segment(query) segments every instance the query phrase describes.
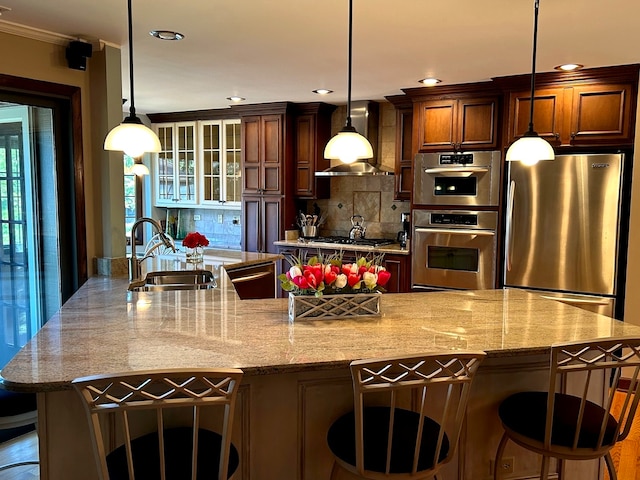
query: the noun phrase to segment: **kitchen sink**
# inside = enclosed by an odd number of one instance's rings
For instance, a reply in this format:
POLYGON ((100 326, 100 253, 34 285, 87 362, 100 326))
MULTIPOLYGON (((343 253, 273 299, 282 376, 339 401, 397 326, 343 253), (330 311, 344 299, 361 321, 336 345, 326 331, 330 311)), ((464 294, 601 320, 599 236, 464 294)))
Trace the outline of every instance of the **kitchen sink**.
POLYGON ((143 279, 131 281, 127 290, 132 291, 157 291, 180 290, 194 290, 215 288, 217 285, 212 272, 208 270, 179 270, 175 271, 161 271, 149 272, 143 279))

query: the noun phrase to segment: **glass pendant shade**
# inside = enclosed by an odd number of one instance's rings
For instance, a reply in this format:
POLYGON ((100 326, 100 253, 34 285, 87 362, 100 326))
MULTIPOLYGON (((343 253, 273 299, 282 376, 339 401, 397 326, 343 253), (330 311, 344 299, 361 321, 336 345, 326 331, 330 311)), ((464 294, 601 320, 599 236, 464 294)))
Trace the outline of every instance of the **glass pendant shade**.
POLYGON ((346 127, 330 139, 325 147, 324 154, 324 158, 331 159, 338 159, 344 163, 349 164, 359 160, 373 158, 373 149, 370 143, 365 137, 361 135, 353 128, 349 129, 346 127))
POLYGON ((142 176, 149 175, 150 173, 149 168, 138 159, 136 159, 134 164, 132 165, 130 169, 130 173, 137 176, 142 176))
POLYGON ((554 160, 555 156, 553 148, 548 142, 536 134, 528 136, 525 136, 519 139, 510 146, 506 154, 506 161, 519 161, 526 165, 535 165, 539 161, 554 160))
POLYGON ((136 117, 140 123, 127 122, 130 117, 122 123, 110 131, 107 136, 104 143, 104 150, 110 150, 121 151, 133 158, 139 157, 146 152, 159 152, 161 149, 161 144, 156 134, 136 117))

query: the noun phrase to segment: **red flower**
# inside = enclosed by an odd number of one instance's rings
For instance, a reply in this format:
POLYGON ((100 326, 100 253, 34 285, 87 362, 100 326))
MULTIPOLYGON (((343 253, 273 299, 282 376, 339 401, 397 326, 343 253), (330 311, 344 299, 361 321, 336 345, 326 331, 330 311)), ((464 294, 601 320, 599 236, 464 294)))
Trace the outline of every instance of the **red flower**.
POLYGON ((384 287, 388 282, 391 276, 391 274, 386 270, 382 270, 378 271, 378 278, 377 282, 380 286, 384 287))
POLYGON ((182 242, 182 245, 188 248, 192 248, 208 246, 209 242, 207 238, 203 235, 198 232, 191 232, 186 235, 182 242))

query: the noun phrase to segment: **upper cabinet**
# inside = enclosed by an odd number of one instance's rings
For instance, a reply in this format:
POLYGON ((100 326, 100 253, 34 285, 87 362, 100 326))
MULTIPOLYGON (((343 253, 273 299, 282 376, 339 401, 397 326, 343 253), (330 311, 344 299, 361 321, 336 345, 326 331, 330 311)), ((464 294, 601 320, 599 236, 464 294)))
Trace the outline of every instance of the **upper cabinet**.
POLYGON ((155 206, 216 208, 220 207, 241 209, 241 132, 239 119, 233 120, 209 120, 153 124, 154 128, 160 139, 161 147, 153 173, 154 195, 155 206))
POLYGON ((283 125, 284 117, 280 113, 270 115, 255 115, 242 117, 242 147, 244 156, 243 169, 243 194, 284 194, 284 135, 283 125))
MULTIPOLYGON (((634 139, 636 102, 638 78, 638 65, 597 68, 570 73, 553 72, 536 75, 536 82, 534 112, 534 130, 548 141, 555 147, 608 146, 620 147, 633 145, 634 139)), ((507 122, 505 130, 505 145, 507 146, 519 138, 528 130, 531 102, 530 85, 530 75, 495 79, 505 92, 507 103, 507 122)))
POLYGON ((415 154, 413 151, 413 105, 410 98, 404 95, 387 96, 386 99, 394 105, 396 114, 395 158, 394 175, 395 184, 394 193, 394 200, 405 201, 410 201, 413 181, 413 161, 415 154))
POLYGON ((473 150, 494 149, 498 144, 498 117, 499 99, 497 95, 488 97, 474 98, 469 97, 434 99, 420 101, 414 104, 414 128, 417 134, 417 144, 419 152, 462 150, 473 150))
MULTIPOLYGON (((632 101, 634 88, 633 84, 605 84, 603 85, 580 85, 561 87, 550 87, 537 89, 535 93, 534 118, 534 130, 555 146, 608 145, 633 145, 632 114, 632 101)), ((530 113, 530 91, 510 92, 509 99, 509 119, 507 140, 509 144, 519 138, 527 131, 530 113)))
POLYGON ((295 121, 295 147, 294 164, 296 172, 294 193, 296 197, 303 199, 319 199, 330 198, 330 180, 326 177, 316 177, 314 172, 324 170, 330 167, 330 160, 325 159, 323 155, 325 145, 329 141, 331 133, 331 115, 336 106, 324 103, 311 103, 297 106, 297 113, 295 121))
POLYGON ((189 206, 196 205, 198 200, 197 183, 196 136, 196 122, 181 122, 177 123, 166 123, 153 125, 160 140, 161 150, 158 154, 156 166, 153 177, 155 196, 155 205, 172 207, 179 206, 189 206))
POLYGON ((241 127, 239 118, 232 120, 210 120, 198 122, 199 153, 201 154, 202 164, 200 179, 200 203, 204 206, 213 206, 240 207, 242 189, 241 180, 241 127))

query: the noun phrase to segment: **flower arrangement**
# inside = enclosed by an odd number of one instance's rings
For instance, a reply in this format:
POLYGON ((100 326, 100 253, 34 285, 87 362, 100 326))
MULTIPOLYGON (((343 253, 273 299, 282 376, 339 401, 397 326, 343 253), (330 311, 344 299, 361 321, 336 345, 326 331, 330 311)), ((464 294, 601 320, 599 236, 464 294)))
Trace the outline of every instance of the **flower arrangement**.
POLYGON ((370 259, 359 257, 352 263, 343 263, 341 256, 333 256, 324 260, 322 256, 315 256, 304 262, 295 256, 290 260, 291 266, 289 270, 279 276, 283 290, 300 295, 312 295, 319 297, 325 294, 346 294, 384 292, 384 287, 392 276, 381 263, 384 255, 378 255, 370 259))
POLYGON ((203 235, 198 232, 189 232, 182 241, 182 245, 188 248, 204 247, 209 245, 208 239, 203 235))

